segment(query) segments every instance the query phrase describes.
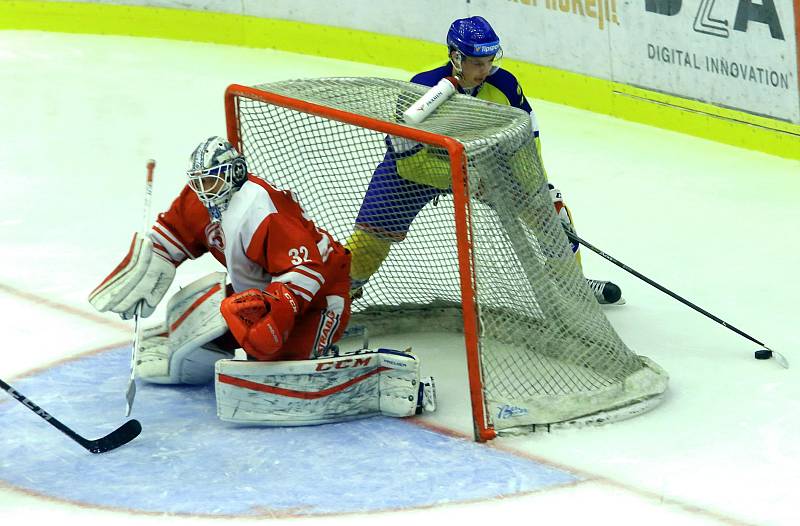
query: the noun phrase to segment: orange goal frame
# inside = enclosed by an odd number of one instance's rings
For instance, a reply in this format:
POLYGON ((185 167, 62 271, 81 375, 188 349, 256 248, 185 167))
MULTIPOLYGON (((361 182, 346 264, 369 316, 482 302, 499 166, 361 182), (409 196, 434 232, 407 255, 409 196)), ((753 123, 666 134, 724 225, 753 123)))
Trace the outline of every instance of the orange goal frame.
POLYGON ((453 138, 399 124, 383 121, 349 112, 308 102, 242 85, 232 84, 225 91, 225 110, 228 141, 242 151, 239 129, 238 99, 244 98, 286 108, 390 135, 406 138, 445 149, 449 153, 455 211, 455 221, 464 330, 467 363, 475 440, 482 442, 497 436, 486 415, 479 351, 476 299, 476 285, 473 269, 475 268, 472 248, 471 211, 467 173, 467 164, 463 145, 453 138))

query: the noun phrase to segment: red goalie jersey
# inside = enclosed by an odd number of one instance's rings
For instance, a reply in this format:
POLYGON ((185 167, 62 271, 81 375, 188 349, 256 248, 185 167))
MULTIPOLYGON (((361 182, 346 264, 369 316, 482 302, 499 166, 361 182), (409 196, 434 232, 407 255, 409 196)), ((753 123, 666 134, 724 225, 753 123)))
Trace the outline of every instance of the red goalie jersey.
POLYGON ((189 186, 185 187, 169 209, 160 215, 150 234, 155 252, 177 266, 187 259, 195 259, 209 251, 227 269, 234 294, 223 301, 222 312, 235 338, 250 356, 263 360, 309 359, 323 354, 340 336, 346 326, 350 313, 349 284, 350 255, 331 235, 314 226, 290 191, 277 190, 262 179, 249 174, 247 181, 232 197, 219 222, 211 222, 207 209, 189 186))

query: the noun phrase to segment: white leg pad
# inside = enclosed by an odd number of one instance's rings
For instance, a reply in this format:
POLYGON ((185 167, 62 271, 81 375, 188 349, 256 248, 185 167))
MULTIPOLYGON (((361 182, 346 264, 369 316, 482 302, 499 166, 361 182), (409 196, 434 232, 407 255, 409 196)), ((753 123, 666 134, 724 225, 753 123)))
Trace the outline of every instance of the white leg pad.
MULTIPOLYGON (((413 354, 381 349, 336 357, 313 360, 275 362, 259 362, 235 360, 221 360, 216 363, 216 381, 217 415, 224 421, 272 426, 296 426, 338 422, 381 414, 398 417, 412 416, 418 411, 419 401, 426 389, 420 388, 419 361, 413 354)), ((433 391, 428 389, 429 398, 433 396, 433 391)), ((432 409, 434 405, 422 403, 432 409)))
POLYGON ((227 331, 227 326, 219 310, 220 305, 225 296, 225 273, 219 272, 211 274, 192 283, 175 294, 168 303, 167 321, 163 331, 153 330, 143 338, 136 360, 136 373, 143 381, 161 384, 202 384, 211 382, 214 378, 214 363, 218 360, 232 357, 229 353, 209 343, 227 331))
POLYGON ((171 383, 169 377, 169 349, 167 336, 154 335, 149 337, 144 337, 141 342, 135 360, 135 372, 137 377, 144 381, 151 383, 171 383))

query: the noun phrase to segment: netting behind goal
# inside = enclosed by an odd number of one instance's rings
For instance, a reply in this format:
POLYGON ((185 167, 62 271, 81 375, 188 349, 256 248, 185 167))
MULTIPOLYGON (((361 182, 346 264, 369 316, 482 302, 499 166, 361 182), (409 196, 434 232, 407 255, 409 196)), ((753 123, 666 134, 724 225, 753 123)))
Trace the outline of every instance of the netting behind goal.
POLYGON ((418 330, 446 330, 464 333, 476 435, 481 441, 511 428, 633 415, 655 404, 667 387, 667 375, 658 365, 628 349, 608 322, 587 285, 554 210, 532 136, 527 113, 456 94, 419 126, 403 125, 401 113, 427 89, 402 81, 368 78, 337 78, 287 81, 250 87, 232 85, 225 96, 229 139, 245 153, 250 171, 298 195, 309 217, 354 251, 354 266, 382 265, 363 287, 363 297, 354 301, 352 325, 366 325, 372 334, 418 330), (372 197, 362 206, 368 187, 372 197))

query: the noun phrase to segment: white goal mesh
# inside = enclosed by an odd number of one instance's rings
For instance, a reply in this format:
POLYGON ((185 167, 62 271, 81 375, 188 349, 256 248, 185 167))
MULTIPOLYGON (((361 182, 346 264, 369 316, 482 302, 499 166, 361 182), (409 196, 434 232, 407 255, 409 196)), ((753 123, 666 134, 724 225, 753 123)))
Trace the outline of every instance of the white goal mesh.
MULTIPOLYGON (((589 289, 556 216, 531 133, 530 120, 525 112, 460 95, 452 97, 419 126, 403 125, 401 112, 426 91, 425 87, 399 81, 369 78, 337 78, 288 81, 250 87, 230 86, 227 99, 228 137, 244 151, 250 171, 298 194, 309 216, 343 243, 357 228, 392 242, 389 255, 363 289, 363 296, 354 302, 352 325, 367 325, 373 334, 426 327, 465 333, 476 434, 480 440, 508 428, 631 415, 653 406, 667 388, 667 375, 659 366, 629 350, 608 322, 589 289), (366 213, 361 204, 369 186, 385 175, 387 186, 395 183, 399 165, 414 182, 392 190, 395 199, 371 204, 366 213), (420 202, 427 203, 414 218, 405 237, 403 225, 415 214, 420 202)), ((363 259, 370 247, 350 246, 363 259)))

